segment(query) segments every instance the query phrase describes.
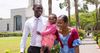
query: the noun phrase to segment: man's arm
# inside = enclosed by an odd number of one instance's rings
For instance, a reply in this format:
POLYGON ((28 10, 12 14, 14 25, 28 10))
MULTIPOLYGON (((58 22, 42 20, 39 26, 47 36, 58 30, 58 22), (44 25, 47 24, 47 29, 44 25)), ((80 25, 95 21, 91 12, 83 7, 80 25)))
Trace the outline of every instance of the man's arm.
POLYGON ((75 46, 75 53, 79 53, 79 46, 75 46))
POLYGON ((26 45, 26 41, 29 33, 29 29, 27 21, 24 26, 22 40, 21 38, 20 48, 20 52, 23 53, 24 53, 26 45))

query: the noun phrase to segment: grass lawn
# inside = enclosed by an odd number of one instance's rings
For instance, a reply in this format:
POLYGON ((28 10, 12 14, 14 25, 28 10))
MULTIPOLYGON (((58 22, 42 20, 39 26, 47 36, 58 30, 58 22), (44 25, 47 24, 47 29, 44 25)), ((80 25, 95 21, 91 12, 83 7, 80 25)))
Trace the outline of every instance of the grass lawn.
MULTIPOLYGON (((11 53, 21 53, 19 52, 20 50, 19 51, 20 45, 21 37, 0 37, 0 53, 8 53, 6 52, 11 53)), ((27 46, 26 51, 27 49, 30 44, 29 45, 30 39, 29 37, 27 40, 27 46)))

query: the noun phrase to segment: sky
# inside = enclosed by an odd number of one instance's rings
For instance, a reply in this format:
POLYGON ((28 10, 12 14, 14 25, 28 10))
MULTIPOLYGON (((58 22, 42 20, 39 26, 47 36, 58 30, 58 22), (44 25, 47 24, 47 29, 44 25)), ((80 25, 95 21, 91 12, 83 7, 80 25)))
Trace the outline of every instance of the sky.
POLYGON ((0 0, 0 17, 6 18, 10 18, 10 10, 12 9, 19 8, 23 8, 28 6, 28 0, 0 0))
MULTIPOLYGON (((20 8, 24 8, 28 7, 28 0, 0 0, 0 17, 3 18, 10 18, 11 16, 10 17, 11 13, 10 14, 11 10, 12 9, 20 8)), ((60 15, 62 13, 63 14, 67 13, 66 8, 61 9, 58 7, 60 2, 63 2, 63 0, 57 0, 59 1, 53 0, 53 7, 52 5, 53 9, 53 13, 58 14, 56 15, 60 15), (56 6, 55 7, 55 5, 56 5, 56 6), (59 11, 56 11, 57 10, 59 11)), ((71 1, 71 7, 72 5, 71 9, 71 13, 74 14, 73 9, 74 11, 74 6, 73 8, 74 4, 74 1, 71 1)), ((95 6, 93 5, 88 5, 89 9, 89 11, 93 11, 95 8, 95 6)), ((45 7, 44 6, 45 10, 46 8, 45 13, 47 13, 47 9, 48 7, 47 6, 49 5, 45 5, 49 3, 45 3, 45 2, 46 1, 48 0, 42 0, 44 1, 44 3, 43 3, 45 7)), ((79 4, 81 5, 82 8, 82 2, 84 1, 80 0, 79 0, 79 4)))

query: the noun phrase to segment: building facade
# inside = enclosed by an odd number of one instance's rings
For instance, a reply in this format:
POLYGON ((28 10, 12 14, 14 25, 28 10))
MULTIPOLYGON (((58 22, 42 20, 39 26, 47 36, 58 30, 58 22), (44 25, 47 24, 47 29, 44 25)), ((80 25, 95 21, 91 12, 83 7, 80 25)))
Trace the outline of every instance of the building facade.
POLYGON ((7 19, 0 19, 0 32, 11 32, 22 31, 23 30, 25 21, 29 18, 33 16, 32 4, 33 5, 35 3, 41 3, 41 0, 29 0, 29 4, 27 8, 21 8, 15 9, 11 9, 11 18, 7 19))

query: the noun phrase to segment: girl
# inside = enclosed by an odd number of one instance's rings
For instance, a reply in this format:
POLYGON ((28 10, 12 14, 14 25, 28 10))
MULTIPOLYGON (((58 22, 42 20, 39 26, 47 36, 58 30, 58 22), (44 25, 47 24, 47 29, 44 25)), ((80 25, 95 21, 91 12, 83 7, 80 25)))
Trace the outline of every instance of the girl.
POLYGON ((48 23, 46 28, 45 31, 41 32, 36 32, 41 35, 42 35, 42 43, 41 41, 42 45, 42 50, 41 48, 42 51, 40 52, 49 53, 50 53, 50 49, 51 49, 54 43, 56 30, 56 22, 57 18, 55 14, 50 14, 52 15, 49 15, 48 19, 48 23))
POLYGON ((60 41, 61 44, 60 53, 79 53, 79 48, 80 42, 78 33, 76 29, 74 28, 69 27, 68 24, 68 19, 66 15, 62 15, 58 17, 57 22, 58 33, 57 40, 60 41))

